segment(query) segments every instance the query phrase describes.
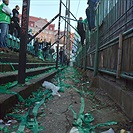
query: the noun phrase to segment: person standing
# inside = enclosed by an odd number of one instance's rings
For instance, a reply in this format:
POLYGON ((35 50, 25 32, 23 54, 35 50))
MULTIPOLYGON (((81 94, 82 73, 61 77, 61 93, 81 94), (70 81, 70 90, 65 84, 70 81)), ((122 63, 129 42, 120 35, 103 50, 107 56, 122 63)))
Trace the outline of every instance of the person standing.
POLYGON ((63 47, 61 47, 59 53, 60 60, 60 64, 63 65, 63 58, 64 54, 63 47))
POLYGON ((86 14, 88 22, 88 27, 90 31, 95 31, 96 29, 95 22, 95 18, 96 10, 95 12, 96 8, 97 5, 98 1, 98 0, 88 0, 87 5, 88 3, 88 6, 86 10, 86 14))
POLYGON ((17 4, 13 10, 12 9, 13 17, 11 19, 10 31, 11 35, 15 34, 15 36, 19 38, 20 38, 20 28, 19 21, 20 23, 19 16, 19 12, 18 11, 20 8, 17 4), (17 32, 15 33, 15 28, 17 32))
POLYGON ((7 36, 9 28, 10 20, 12 16, 12 12, 8 6, 9 4, 9 0, 3 0, 3 2, 0 6, 0 51, 4 51, 9 52, 9 50, 7 46, 7 39, 6 41, 7 37, 7 36))
POLYGON ((45 38, 43 42, 42 53, 44 58, 46 61, 46 53, 47 49, 46 45, 47 43, 45 38))
POLYGON ((83 46, 85 38, 85 23, 84 25, 83 20, 81 16, 78 21, 77 28, 78 34, 80 35, 81 39, 81 45, 83 46))
POLYGON ((39 48, 42 49, 43 47, 43 42, 42 37, 39 41, 39 48))
MULTIPOLYGON (((33 35, 32 33, 32 29, 31 28, 28 32, 28 39, 31 39, 33 35)), ((33 38, 29 43, 29 44, 33 46, 34 42, 33 38)))
POLYGON ((34 46, 35 56, 38 57, 39 47, 39 38, 36 38, 36 39, 33 46, 34 46))

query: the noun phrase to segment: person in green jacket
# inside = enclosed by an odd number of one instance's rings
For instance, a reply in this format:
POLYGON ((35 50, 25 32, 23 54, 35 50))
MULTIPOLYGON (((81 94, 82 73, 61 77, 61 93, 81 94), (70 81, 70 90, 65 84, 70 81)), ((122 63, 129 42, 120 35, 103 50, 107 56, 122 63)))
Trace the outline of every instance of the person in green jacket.
POLYGON ((12 18, 12 12, 8 6, 9 4, 9 0, 3 0, 3 2, 0 6, 0 51, 4 51, 9 52, 7 45, 6 39, 7 37, 9 27, 11 16, 12 18))

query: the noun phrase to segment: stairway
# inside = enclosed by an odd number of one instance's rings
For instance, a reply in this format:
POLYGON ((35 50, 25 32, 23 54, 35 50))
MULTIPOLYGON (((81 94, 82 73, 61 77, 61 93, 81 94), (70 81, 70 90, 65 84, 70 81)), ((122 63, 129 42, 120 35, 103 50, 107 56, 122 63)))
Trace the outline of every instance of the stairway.
POLYGON ((44 80, 48 80, 52 78, 57 72, 59 70, 55 69, 55 62, 53 61, 43 61, 36 57, 27 54, 26 65, 26 77, 25 84, 22 85, 18 84, 17 79, 18 81, 18 74, 19 62, 18 64, 19 58, 19 53, 12 51, 8 52, 10 53, 0 53, 0 119, 4 117, 7 112, 9 112, 12 107, 18 102, 18 98, 22 96, 24 99, 28 97, 32 92, 37 90, 44 80))

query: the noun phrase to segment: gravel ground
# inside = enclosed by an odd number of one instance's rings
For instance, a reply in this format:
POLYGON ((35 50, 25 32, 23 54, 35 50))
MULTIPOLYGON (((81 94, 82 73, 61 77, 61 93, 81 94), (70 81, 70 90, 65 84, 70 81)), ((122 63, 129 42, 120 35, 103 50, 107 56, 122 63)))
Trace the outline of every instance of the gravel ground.
MULTIPOLYGON (((70 106, 72 106, 73 110, 78 114, 81 106, 81 97, 83 97, 85 102, 85 105, 84 114, 89 112, 93 117, 94 119, 91 125, 94 125, 104 123, 111 121, 114 121, 118 123, 116 125, 104 126, 96 128, 95 131, 96 133, 100 133, 107 130, 111 128, 116 132, 114 133, 119 133, 121 129, 123 129, 130 130, 132 125, 133 125, 128 119, 118 106, 108 97, 107 93, 102 90, 98 88, 89 88, 89 84, 87 80, 83 77, 81 75, 82 72, 78 73, 74 68, 70 67, 68 67, 59 74, 53 79, 49 82, 51 82, 55 84, 60 83, 60 86, 64 87, 65 92, 60 92, 61 96, 62 97, 56 96, 55 96, 51 99, 46 101, 39 109, 38 111, 37 118, 38 124, 44 127, 44 129, 39 133, 69 133, 71 129, 73 126, 73 122, 74 120, 72 110, 70 110, 70 106), (80 91, 75 91, 74 87, 78 90, 80 91), (83 93, 78 93, 81 92, 83 93)), ((27 109, 22 106, 20 110, 23 115, 27 109)), ((25 133, 31 133, 33 132, 26 128, 24 132, 25 133)), ((14 124, 10 124, 12 125, 8 128, 13 128, 14 124)), ((21 123, 19 122, 18 122, 14 125, 19 125, 21 123)), ((43 92, 45 88, 41 87, 40 87, 43 92)), ((16 132, 11 132, 14 133, 16 132)))

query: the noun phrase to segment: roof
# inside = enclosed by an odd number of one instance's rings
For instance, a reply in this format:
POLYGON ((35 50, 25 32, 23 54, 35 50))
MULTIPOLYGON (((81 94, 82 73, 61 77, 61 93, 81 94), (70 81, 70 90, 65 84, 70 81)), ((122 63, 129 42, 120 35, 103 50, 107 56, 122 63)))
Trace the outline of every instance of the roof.
POLYGON ((33 21, 34 22, 39 20, 41 19, 33 16, 29 16, 29 21, 33 21))
MULTIPOLYGON (((48 22, 46 18, 44 19, 40 17, 39 18, 34 16, 29 16, 29 21, 31 21, 35 22, 39 20, 43 20, 47 23, 48 22)), ((23 15, 21 14, 18 16, 21 17, 23 15)), ((53 23, 53 25, 54 25, 54 24, 53 23)))

